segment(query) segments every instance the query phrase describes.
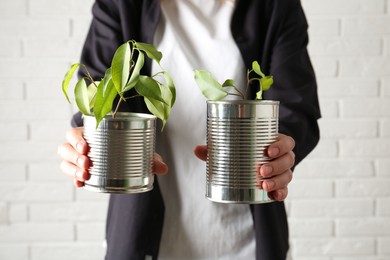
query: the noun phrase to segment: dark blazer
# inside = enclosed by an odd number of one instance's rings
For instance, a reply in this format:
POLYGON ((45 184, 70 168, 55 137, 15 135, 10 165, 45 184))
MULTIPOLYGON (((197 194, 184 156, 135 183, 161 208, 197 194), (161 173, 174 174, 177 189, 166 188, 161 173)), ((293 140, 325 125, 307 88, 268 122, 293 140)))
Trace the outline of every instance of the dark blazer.
MULTIPOLYGON (((280 132, 292 136, 296 142, 296 165, 315 147, 319 139, 317 120, 320 116, 315 76, 306 48, 308 43, 307 22, 299 0, 238 0, 231 24, 232 34, 242 54, 246 67, 250 69, 252 60, 260 61, 264 72, 274 76, 274 86, 263 95, 265 99, 280 100, 280 132)), ((82 53, 81 62, 88 66, 93 77, 100 78, 109 66, 113 55, 117 47, 124 42, 131 39, 152 43, 160 14, 159 0, 96 0, 93 9, 93 20, 82 53)), ((108 246, 106 260, 144 259, 147 254, 157 260, 164 216, 164 204, 157 181, 155 182, 154 189, 148 193, 127 195, 111 195, 107 220, 107 238, 108 246)), ((283 202, 275 202, 261 205, 250 205, 256 233, 256 259, 267 260, 285 259, 289 247, 287 218, 283 202)), ((141 99, 125 103, 121 108, 124 112, 129 110, 143 112, 147 111, 141 99)), ((82 126, 79 112, 73 117, 72 126, 82 126)), ((150 61, 144 66, 144 73, 150 73, 151 65, 150 61)))

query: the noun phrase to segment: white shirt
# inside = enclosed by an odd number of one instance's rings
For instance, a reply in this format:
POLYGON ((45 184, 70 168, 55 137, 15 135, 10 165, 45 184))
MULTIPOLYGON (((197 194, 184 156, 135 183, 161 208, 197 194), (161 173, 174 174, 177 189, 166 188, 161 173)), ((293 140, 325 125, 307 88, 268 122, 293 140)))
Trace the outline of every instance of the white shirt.
MULTIPOLYGON (((166 127, 162 133, 157 130, 157 150, 162 156, 169 167, 168 174, 158 178, 166 209, 161 243, 160 248, 159 259, 255 259, 255 243, 253 221, 248 205, 222 204, 211 202, 205 198, 206 163, 195 157, 193 151, 196 145, 206 144, 206 99, 201 93, 194 80, 194 69, 204 69, 210 71, 220 83, 229 78, 233 78, 238 86, 244 86, 246 81, 246 72, 241 55, 231 35, 230 24, 234 7, 233 2, 227 1, 223 2, 216 0, 161 0, 162 13, 158 28, 153 42, 163 54, 162 66, 172 76, 176 86, 177 98, 166 127)), ((152 75, 162 69, 154 65, 152 69, 152 75)))

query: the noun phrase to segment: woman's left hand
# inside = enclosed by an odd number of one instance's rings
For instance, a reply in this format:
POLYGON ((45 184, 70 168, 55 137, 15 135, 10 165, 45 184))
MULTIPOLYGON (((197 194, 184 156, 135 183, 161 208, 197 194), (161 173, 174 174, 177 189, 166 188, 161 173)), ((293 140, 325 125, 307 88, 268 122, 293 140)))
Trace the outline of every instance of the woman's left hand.
MULTIPOLYGON (((287 197, 288 191, 287 185, 292 181, 292 168, 295 163, 295 156, 293 149, 295 146, 295 142, 293 138, 287 135, 279 134, 277 140, 266 149, 267 156, 273 160, 265 164, 261 165, 257 168, 258 183, 259 187, 267 191, 270 197, 277 201, 283 201, 287 197)), ((200 145, 195 147, 194 153, 199 159, 206 160, 207 158, 207 145, 200 145)))

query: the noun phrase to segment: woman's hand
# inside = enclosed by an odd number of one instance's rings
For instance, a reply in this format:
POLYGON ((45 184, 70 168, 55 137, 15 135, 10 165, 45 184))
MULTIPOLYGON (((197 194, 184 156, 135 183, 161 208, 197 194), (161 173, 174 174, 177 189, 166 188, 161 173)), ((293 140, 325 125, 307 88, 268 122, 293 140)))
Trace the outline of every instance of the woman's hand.
MULTIPOLYGON (((58 151, 59 156, 62 160, 60 167, 63 173, 73 178, 75 187, 80 187, 84 186, 84 182, 90 178, 90 175, 88 169, 90 164, 90 160, 88 156, 87 156, 89 148, 87 143, 83 137, 84 128, 71 128, 66 134, 66 142, 59 146, 58 151)), ((155 154, 154 159, 154 163, 153 170, 156 174, 161 175, 165 175, 168 171, 168 167, 163 161, 160 155, 155 154)))
MULTIPOLYGON (((295 146, 295 142, 293 138, 282 134, 279 134, 276 142, 275 142, 268 147, 266 151, 268 157, 272 159, 271 161, 258 167, 257 171, 259 188, 261 188, 268 192, 270 197, 278 201, 283 201, 287 197, 288 191, 287 185, 292 181, 292 168, 295 162, 295 156, 293 149, 295 146)), ((195 148, 194 152, 197 157, 202 160, 207 160, 207 145, 200 145, 195 148)))

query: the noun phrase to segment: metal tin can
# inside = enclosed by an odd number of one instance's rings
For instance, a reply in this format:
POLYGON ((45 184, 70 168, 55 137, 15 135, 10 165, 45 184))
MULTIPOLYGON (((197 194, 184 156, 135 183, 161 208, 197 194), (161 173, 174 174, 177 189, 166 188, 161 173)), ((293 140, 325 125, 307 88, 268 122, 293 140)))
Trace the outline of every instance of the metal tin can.
POLYGON ((96 129, 96 119, 91 116, 84 116, 84 136, 89 146, 89 151, 88 155, 91 163, 89 170, 91 177, 85 183, 85 190, 108 193, 137 193, 149 191, 153 188, 154 176, 152 171, 155 146, 156 117, 148 114, 118 112, 114 118, 107 116, 100 122, 96 129))
POLYGON ((264 190, 259 188, 258 182, 260 177, 256 175, 256 170, 258 166, 267 162, 271 159, 266 156, 265 149, 276 140, 278 132, 279 101, 274 101, 230 100, 228 101, 207 101, 207 144, 208 148, 206 190, 206 196, 210 201, 225 203, 264 203, 273 201, 264 190))

